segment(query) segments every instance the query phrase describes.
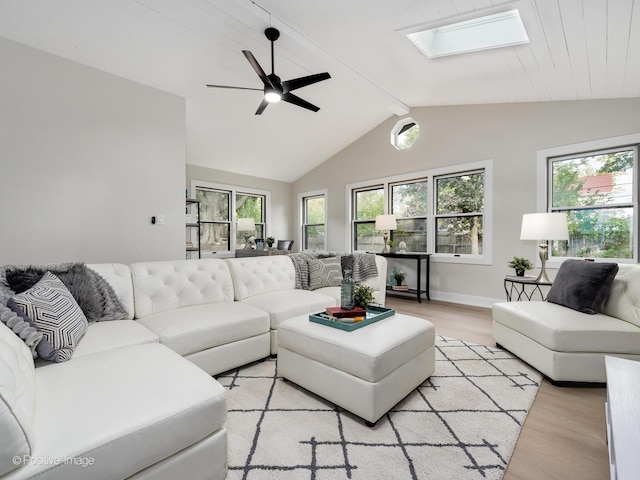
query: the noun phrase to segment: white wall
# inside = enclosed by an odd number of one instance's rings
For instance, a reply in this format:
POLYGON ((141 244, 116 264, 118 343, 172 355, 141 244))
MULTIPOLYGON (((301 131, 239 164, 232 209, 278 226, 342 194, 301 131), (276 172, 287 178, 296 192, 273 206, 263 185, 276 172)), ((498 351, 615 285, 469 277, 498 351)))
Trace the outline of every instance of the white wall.
POLYGON ((522 214, 536 211, 536 151, 551 147, 640 132, 640 99, 616 99, 612 100, 432 107, 414 108, 409 114, 420 125, 420 137, 411 149, 399 151, 390 145, 390 132, 399 118, 392 117, 294 183, 294 194, 324 188, 328 189, 328 213, 329 249, 344 250, 348 232, 345 184, 445 166, 456 165, 483 160, 493 160, 493 265, 451 264, 432 262, 431 286, 432 298, 484 305, 488 305, 495 299, 504 299, 503 276, 511 273, 506 264, 514 255, 525 256, 533 260, 538 256, 534 242, 521 242, 519 236, 522 214))
POLYGON ((102 262, 126 262, 184 258, 185 103, 184 99, 5 40, 0 38, 0 199, 0 263, 41 263, 71 261, 102 262), (150 217, 164 213, 166 220, 165 226, 151 226, 150 217))

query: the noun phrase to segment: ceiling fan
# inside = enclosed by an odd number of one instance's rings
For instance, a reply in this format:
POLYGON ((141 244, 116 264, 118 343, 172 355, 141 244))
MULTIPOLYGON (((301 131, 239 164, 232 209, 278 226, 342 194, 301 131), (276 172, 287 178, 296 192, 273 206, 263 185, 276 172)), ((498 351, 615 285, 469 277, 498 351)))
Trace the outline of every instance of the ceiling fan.
POLYGON ((265 35, 271 43, 271 74, 266 75, 258 62, 250 51, 246 50, 242 51, 249 62, 262 81, 264 85, 263 89, 255 88, 207 84, 206 87, 264 91, 264 97, 255 114, 260 116, 269 103, 274 103, 281 100, 315 112, 319 111, 318 107, 291 93, 291 91, 325 80, 331 78, 329 73, 325 72, 297 78, 291 80, 283 81, 274 72, 274 42, 280 37, 280 32, 276 28, 270 27, 265 30, 265 35))

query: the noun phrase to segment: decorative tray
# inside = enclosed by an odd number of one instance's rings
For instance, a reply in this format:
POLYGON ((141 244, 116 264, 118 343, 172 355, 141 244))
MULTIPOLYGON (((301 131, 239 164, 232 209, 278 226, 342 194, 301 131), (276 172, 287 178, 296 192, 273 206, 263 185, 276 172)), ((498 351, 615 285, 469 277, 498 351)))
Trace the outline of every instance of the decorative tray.
POLYGON ((395 310, 389 308, 374 306, 367 306, 366 318, 358 322, 352 323, 347 323, 331 319, 326 317, 324 312, 320 312, 309 316, 310 321, 350 332, 376 322, 385 318, 395 315, 395 310))

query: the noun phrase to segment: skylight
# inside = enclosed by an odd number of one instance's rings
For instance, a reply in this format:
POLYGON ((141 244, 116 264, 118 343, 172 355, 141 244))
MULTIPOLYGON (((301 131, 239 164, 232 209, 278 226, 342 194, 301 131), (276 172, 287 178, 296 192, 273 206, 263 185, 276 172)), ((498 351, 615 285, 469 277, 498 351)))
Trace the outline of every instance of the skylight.
POLYGON ((409 39, 429 58, 445 56, 528 43, 529 39, 517 9, 477 18, 418 32, 408 34, 409 39))

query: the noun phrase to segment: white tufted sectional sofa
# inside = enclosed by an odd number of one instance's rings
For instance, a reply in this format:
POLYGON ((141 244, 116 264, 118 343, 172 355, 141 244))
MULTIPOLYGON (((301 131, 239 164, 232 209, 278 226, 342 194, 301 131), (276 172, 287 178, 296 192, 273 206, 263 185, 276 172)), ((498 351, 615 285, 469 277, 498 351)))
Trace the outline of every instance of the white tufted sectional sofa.
MULTIPOLYGON (((295 273, 292 261, 286 255, 237 259, 209 259, 123 264, 89 264, 111 285, 128 312, 128 319, 92 323, 67 363, 34 362, 28 347, 0 321, 0 480, 45 479, 176 479, 225 479, 227 471, 226 408, 224 388, 211 376, 268 356, 276 351, 278 323, 294 316, 314 312, 338 303, 339 287, 326 287, 323 293, 295 289, 295 273)), ((376 289, 376 297, 384 303, 386 260, 377 256, 378 277, 366 281, 376 289)))

